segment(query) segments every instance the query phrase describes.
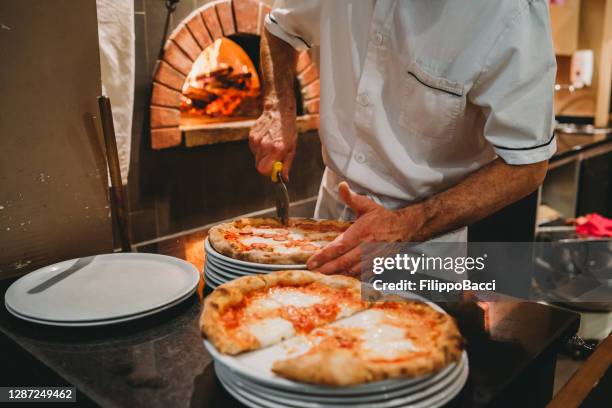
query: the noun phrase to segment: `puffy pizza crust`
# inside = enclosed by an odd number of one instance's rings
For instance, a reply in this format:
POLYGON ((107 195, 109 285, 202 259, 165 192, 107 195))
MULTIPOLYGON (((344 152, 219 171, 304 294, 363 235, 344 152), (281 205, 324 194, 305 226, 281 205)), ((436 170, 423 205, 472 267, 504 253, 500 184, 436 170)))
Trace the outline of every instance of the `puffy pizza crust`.
POLYGON ((434 329, 441 333, 433 344, 427 348, 427 353, 417 353, 409 359, 393 361, 375 361, 367 359, 359 350, 341 346, 334 342, 318 344, 310 351, 296 357, 277 361, 273 364, 272 371, 281 376, 296 381, 335 386, 345 386, 394 378, 405 378, 416 377, 436 373, 449 364, 459 360, 464 346, 464 342, 455 322, 451 316, 436 311, 424 303, 416 302, 405 302, 406 306, 435 321, 434 329))
MULTIPOLYGON (((280 376, 296 381, 333 386, 347 386, 393 378, 411 378, 436 373, 448 365, 459 360, 464 346, 464 341, 453 318, 449 315, 437 311, 424 303, 384 296, 376 298, 375 302, 360 302, 360 307, 352 311, 354 318, 370 312, 391 314, 392 320, 384 320, 382 324, 400 323, 410 317, 414 323, 422 320, 427 324, 415 326, 415 352, 408 358, 390 358, 368 357, 363 348, 347 346, 342 330, 330 332, 330 328, 341 327, 352 337, 352 326, 344 319, 322 324, 307 335, 320 341, 314 343, 311 349, 302 354, 274 362, 271 370, 280 376), (419 327, 427 333, 438 333, 420 337, 419 327), (403 310, 394 316, 394 307, 403 310), (323 335, 319 333, 333 333, 333 335, 323 335), (329 343, 318 339, 330 339, 329 343)), ((224 313, 241 303, 255 292, 266 291, 275 287, 303 287, 315 282, 335 289, 349 289, 356 299, 361 300, 361 284, 357 279, 339 275, 324 275, 314 272, 298 270, 274 272, 266 275, 246 276, 221 285, 206 298, 200 320, 200 326, 203 334, 221 353, 234 355, 247 351, 259 349, 263 346, 257 338, 246 329, 242 330, 240 325, 228 330, 223 321, 224 313)), ((379 326, 363 326, 374 330, 379 326)))
MULTIPOLYGON (((295 265, 305 264, 309 257, 313 255, 317 250, 301 250, 297 252, 281 253, 255 249, 245 251, 233 242, 225 238, 226 232, 229 231, 239 233, 240 229, 248 226, 256 228, 262 226, 268 226, 282 228, 284 227, 277 218, 244 218, 230 222, 217 225, 210 229, 208 235, 208 239, 215 250, 222 254, 235 259, 251 262, 264 264, 295 265)), ((342 231, 346 230, 351 224, 350 222, 333 220, 316 220, 304 218, 291 218, 289 221, 289 227, 301 229, 313 237, 312 241, 316 241, 316 236, 327 237, 339 235, 342 231), (337 233, 330 232, 324 233, 316 231, 318 227, 326 228, 330 228, 337 231, 337 233)))
POLYGON ((361 286, 358 280, 350 277, 339 275, 325 275, 314 272, 302 270, 291 270, 274 272, 264 275, 242 277, 219 286, 205 299, 203 311, 200 318, 200 325, 203 335, 222 353, 234 355, 246 351, 258 349, 262 346, 259 341, 245 330, 234 330, 230 332, 222 322, 222 316, 229 309, 240 304, 251 292, 264 291, 277 286, 291 286, 296 287, 305 286, 315 282, 336 289, 348 288, 356 301, 361 299, 361 286))

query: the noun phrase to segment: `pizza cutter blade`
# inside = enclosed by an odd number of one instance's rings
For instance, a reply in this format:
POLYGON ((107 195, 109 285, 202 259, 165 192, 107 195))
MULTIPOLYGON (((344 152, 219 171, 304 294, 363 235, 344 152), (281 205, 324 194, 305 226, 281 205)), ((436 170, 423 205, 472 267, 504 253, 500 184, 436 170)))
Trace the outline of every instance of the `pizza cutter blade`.
POLYGON ((273 183, 275 187, 275 199, 276 209, 277 215, 281 222, 285 226, 289 224, 289 197, 287 188, 285 183, 282 178, 281 174, 283 166, 281 162, 275 162, 273 166, 271 177, 273 183))

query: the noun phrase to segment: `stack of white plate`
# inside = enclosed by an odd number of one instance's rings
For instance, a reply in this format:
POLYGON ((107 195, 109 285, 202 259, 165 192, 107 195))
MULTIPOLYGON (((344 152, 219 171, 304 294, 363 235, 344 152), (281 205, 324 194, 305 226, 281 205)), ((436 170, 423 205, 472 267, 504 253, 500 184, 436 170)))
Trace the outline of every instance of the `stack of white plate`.
POLYGON ((194 266, 183 260, 163 255, 140 253, 118 253, 92 256, 62 262, 39 269, 24 276, 12 284, 5 293, 5 306, 10 313, 21 319, 36 323, 56 326, 81 327, 107 325, 129 321, 157 313, 188 299, 196 290, 201 276, 194 266))
POLYGON ((249 275, 266 274, 272 271, 294 269, 306 269, 306 265, 284 265, 262 264, 237 260, 219 253, 213 248, 208 239, 205 239, 205 249, 206 259, 204 271, 206 284, 213 289, 224 283, 240 277, 249 275))
POLYGON ((459 362, 450 365, 434 375, 411 379, 387 380, 347 387, 327 387, 295 382, 274 375, 270 370, 271 363, 270 354, 275 354, 274 347, 235 357, 221 355, 210 343, 205 342, 207 348, 215 360, 215 370, 218 378, 226 390, 239 401, 248 406, 259 408, 304 408, 348 406, 353 407, 402 407, 425 408, 438 407, 447 403, 459 393, 466 381, 469 372, 467 355, 464 351, 459 362))
MULTIPOLYGON (((463 352, 459 361, 448 366, 436 374, 416 378, 387 380, 346 387, 329 387, 292 381, 275 375, 271 370, 273 362, 287 357, 290 350, 300 347, 299 339, 295 338, 263 349, 234 356, 225 355, 218 352, 212 344, 205 340, 204 343, 214 360, 216 374, 225 389, 240 402, 250 407, 261 408, 297 408, 346 407, 357 408, 373 406, 387 408, 403 407, 424 408, 440 407, 452 400, 461 390, 465 384, 469 373, 467 352, 463 352)), ((444 311, 432 302, 426 302, 438 311, 444 311)))

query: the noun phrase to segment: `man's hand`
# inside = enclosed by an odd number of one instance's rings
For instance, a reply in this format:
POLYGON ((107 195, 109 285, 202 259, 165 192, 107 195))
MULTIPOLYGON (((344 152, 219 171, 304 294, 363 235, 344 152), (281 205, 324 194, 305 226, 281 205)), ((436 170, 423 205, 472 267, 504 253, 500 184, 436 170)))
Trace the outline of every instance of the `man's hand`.
POLYGON ((307 265, 309 269, 318 271, 325 274, 342 273, 352 275, 360 274, 360 264, 362 252, 360 247, 360 243, 371 242, 387 242, 410 241, 416 233, 426 221, 424 210, 419 203, 396 211, 387 209, 368 198, 357 194, 350 190, 347 183, 343 182, 339 186, 339 193, 342 200, 356 213, 357 219, 354 224, 319 252, 315 254, 308 260, 307 265))
POLYGON ((340 197, 357 213, 357 221, 335 240, 310 258, 307 264, 309 269, 314 269, 324 273, 337 273, 358 274, 361 254, 360 242, 393 242, 398 241, 421 242, 475 222, 497 211, 534 191, 542 183, 548 167, 547 161, 525 165, 508 165, 498 158, 470 175, 458 184, 425 200, 394 211, 386 209, 367 198, 351 192, 345 182, 339 186, 340 197))
POLYGON ((260 51, 260 62, 262 73, 264 95, 263 100, 264 109, 262 114, 256 121, 249 134, 249 146, 255 157, 257 170, 262 174, 267 176, 271 174, 273 163, 278 160, 283 163, 282 178, 287 181, 289 173, 295 155, 297 134, 296 129, 296 105, 294 87, 294 79, 297 57, 296 51, 288 44, 264 30, 261 38, 260 51))
POLYGON ((266 110, 257 120, 251 130, 249 136, 249 146, 255 157, 256 167, 259 172, 264 175, 270 175, 272 171, 272 166, 275 161, 281 161, 283 164, 283 171, 282 176, 284 180, 288 180, 289 171, 291 167, 293 159, 295 155, 297 134, 296 135, 295 114, 287 113, 284 114, 277 110, 266 110))

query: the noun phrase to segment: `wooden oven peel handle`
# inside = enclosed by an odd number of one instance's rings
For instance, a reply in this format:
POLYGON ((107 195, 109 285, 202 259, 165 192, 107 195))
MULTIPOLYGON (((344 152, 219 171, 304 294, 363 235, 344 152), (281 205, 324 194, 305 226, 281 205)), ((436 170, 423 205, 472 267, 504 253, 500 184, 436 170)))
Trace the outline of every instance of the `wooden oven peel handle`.
POLYGON ((98 101, 105 144, 106 157, 111 181, 110 195, 111 201, 111 207, 115 212, 119 236, 121 241, 121 247, 123 252, 131 252, 131 243, 128 224, 128 217, 121 176, 118 152, 116 141, 114 125, 110 100, 107 96, 103 95, 98 97, 98 101))

